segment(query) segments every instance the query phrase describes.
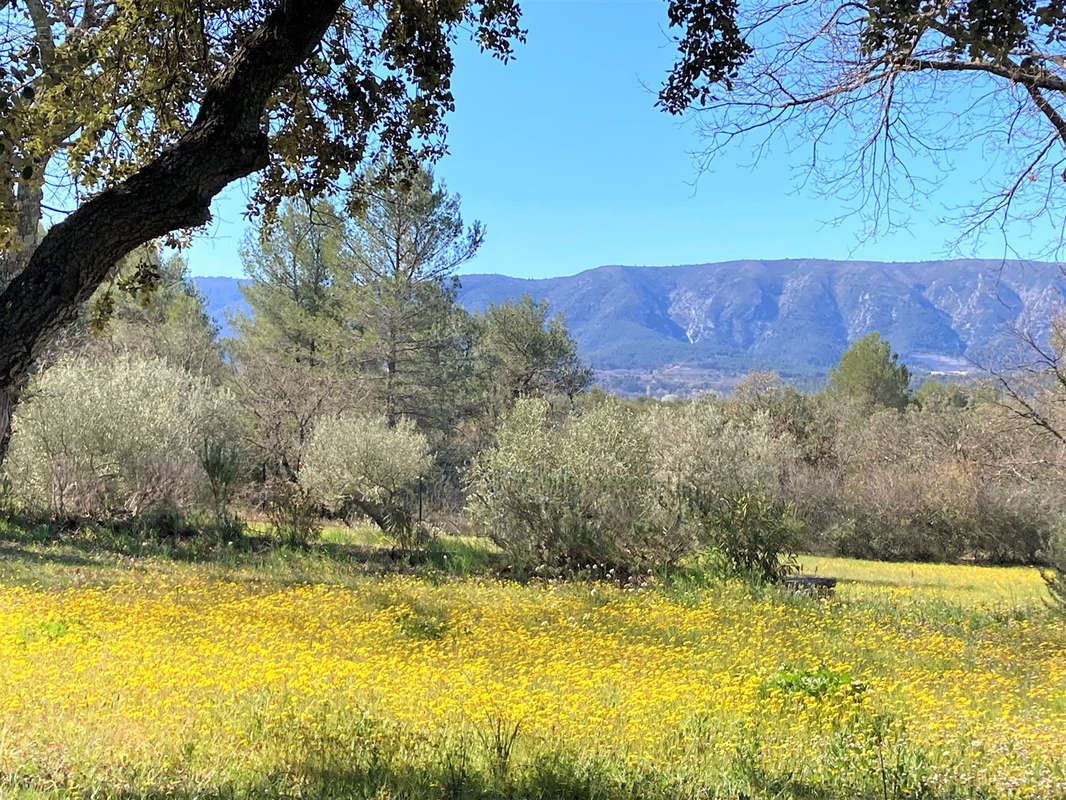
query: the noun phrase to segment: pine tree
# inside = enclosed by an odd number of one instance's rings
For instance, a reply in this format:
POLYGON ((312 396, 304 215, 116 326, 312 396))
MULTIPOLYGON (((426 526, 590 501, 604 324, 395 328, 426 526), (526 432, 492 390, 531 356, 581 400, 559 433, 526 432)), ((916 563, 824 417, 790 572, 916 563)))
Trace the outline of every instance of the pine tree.
POLYGON ((95 293, 71 335, 85 344, 86 354, 123 353, 162 360, 182 371, 221 380, 225 371, 222 352, 217 340, 218 330, 205 309, 203 299, 189 278, 187 261, 175 253, 165 260, 157 246, 137 250, 118 265, 111 280, 95 293))
POLYGON ((393 164, 365 177, 369 183, 378 182, 383 170, 394 177, 371 196, 366 206, 352 221, 349 249, 352 268, 350 297, 346 305, 351 323, 361 334, 361 360, 374 370, 373 399, 391 426, 408 416, 426 433, 446 434, 470 411, 474 328, 467 314, 456 305, 456 269, 475 255, 483 240, 484 230, 479 222, 464 228, 457 195, 450 195, 427 169, 402 170, 393 164))
POLYGON ((237 326, 242 342, 257 342, 262 346, 287 351, 293 361, 312 367, 324 365, 336 356, 344 314, 344 293, 347 276, 342 254, 346 232, 344 222, 327 202, 321 201, 305 211, 291 202, 283 208, 276 225, 262 227, 248 236, 241 249, 241 260, 251 282, 240 289, 253 314, 238 319, 237 326))
POLYGON ((873 332, 852 344, 850 348, 841 355, 838 368, 831 368, 828 388, 830 392, 848 397, 863 406, 873 409, 880 407, 902 410, 909 402, 908 386, 910 381, 909 370, 899 360, 898 354, 892 353, 889 343, 883 340, 877 332, 873 332))
POLYGON ((360 391, 358 365, 352 363, 352 331, 346 324, 347 270, 343 258, 345 225, 328 202, 319 202, 307 210, 289 202, 283 209, 275 226, 263 225, 246 240, 240 253, 251 283, 241 289, 253 313, 236 319, 237 338, 226 342, 234 367, 234 386, 245 415, 245 435, 262 467, 263 479, 294 480, 302 464, 304 450, 320 417, 357 406, 365 400, 365 391, 360 391))

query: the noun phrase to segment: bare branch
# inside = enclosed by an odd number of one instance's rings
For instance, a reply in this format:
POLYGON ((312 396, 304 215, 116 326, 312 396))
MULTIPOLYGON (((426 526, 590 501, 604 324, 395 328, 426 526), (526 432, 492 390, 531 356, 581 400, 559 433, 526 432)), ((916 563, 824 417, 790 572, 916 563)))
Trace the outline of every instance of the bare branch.
MULTIPOLYGON (((985 200, 979 197, 964 217, 966 232, 977 232, 999 217, 1034 220, 1054 206, 1066 205, 1066 193, 1049 186, 1045 196, 1028 189, 1037 174, 1059 158, 1056 145, 1066 145, 1066 53, 1053 50, 1060 41, 1049 34, 1052 21, 1023 9, 1006 31, 988 28, 988 21, 955 2, 922 3, 920 8, 874 0, 860 3, 818 0, 755 3, 756 7, 733 13, 746 52, 728 50, 729 38, 716 39, 718 28, 708 27, 694 49, 683 55, 665 88, 675 100, 687 92, 696 99, 687 104, 708 144, 697 160, 700 170, 733 144, 750 145, 756 161, 774 140, 808 148, 802 184, 812 179, 869 219, 875 232, 879 223, 894 227, 896 208, 926 202, 930 190, 950 175, 951 155, 976 140, 988 141, 1004 164, 985 200), (739 58, 739 64, 722 79, 720 68, 739 58), (932 160, 935 171, 915 169, 916 163, 932 160), (696 57, 702 54, 711 61, 702 66, 696 57), (963 108, 947 99, 965 98, 963 108)), ((728 12, 726 0, 674 0, 673 11, 697 26, 728 12)), ((681 42, 692 45, 693 30, 681 42)))
POLYGON ((55 42, 51 28, 51 20, 41 0, 24 0, 28 12, 35 30, 35 41, 40 51, 42 65, 47 68, 54 62, 55 42))

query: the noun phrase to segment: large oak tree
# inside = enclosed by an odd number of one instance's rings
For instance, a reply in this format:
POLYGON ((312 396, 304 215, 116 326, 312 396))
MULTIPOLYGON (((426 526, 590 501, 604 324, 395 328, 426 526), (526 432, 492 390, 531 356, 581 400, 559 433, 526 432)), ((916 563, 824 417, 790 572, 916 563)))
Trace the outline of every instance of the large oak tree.
POLYGON ((373 156, 430 158, 443 151, 444 113, 451 109, 452 44, 460 29, 470 30, 483 48, 506 60, 521 33, 514 0, 139 0, 0 0, 0 131, 0 248, 6 253, 0 295, 0 456, 6 446, 9 415, 18 389, 52 335, 69 323, 120 258, 147 241, 206 224, 211 199, 231 181, 258 173, 252 206, 270 217, 284 198, 344 191, 354 169, 373 156), (61 173, 78 207, 37 241, 43 183, 61 173))

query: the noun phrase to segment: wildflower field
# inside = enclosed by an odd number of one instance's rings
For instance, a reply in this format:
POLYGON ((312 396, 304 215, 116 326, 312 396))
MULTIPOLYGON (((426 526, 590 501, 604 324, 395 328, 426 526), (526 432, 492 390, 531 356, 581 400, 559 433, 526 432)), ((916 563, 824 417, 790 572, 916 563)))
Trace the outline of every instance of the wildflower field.
POLYGON ((758 797, 1066 797, 1066 626, 1045 610, 1036 571, 809 559, 805 567, 845 579, 834 599, 820 600, 734 587, 677 583, 625 588, 606 582, 525 585, 427 570, 419 574, 365 574, 324 557, 275 555, 270 563, 193 564, 156 556, 99 556, 21 544, 0 551, 0 697, 0 796, 118 797, 635 798, 758 797))

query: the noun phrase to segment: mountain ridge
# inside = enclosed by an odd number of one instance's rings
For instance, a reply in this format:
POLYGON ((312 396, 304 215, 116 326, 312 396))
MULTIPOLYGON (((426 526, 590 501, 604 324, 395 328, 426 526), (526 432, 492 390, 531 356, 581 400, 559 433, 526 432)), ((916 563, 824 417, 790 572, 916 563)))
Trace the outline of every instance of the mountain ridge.
MULTIPOLYGON (((752 368, 771 368, 803 380, 824 374, 850 343, 876 329, 909 366, 920 372, 967 372, 973 360, 985 359, 1008 344, 1010 328, 1033 325, 1038 336, 1046 336, 1049 318, 1061 308, 1066 292, 1066 274, 1059 263, 994 259, 889 262, 812 259, 740 260, 699 264, 652 266, 602 265, 565 277, 523 278, 487 273, 461 275, 458 302, 471 312, 528 294, 536 300, 547 299, 552 313, 562 313, 582 357, 595 368, 601 385, 626 394, 723 389, 752 368)), ((241 306, 232 302, 238 279, 197 278, 214 319, 241 306)))

